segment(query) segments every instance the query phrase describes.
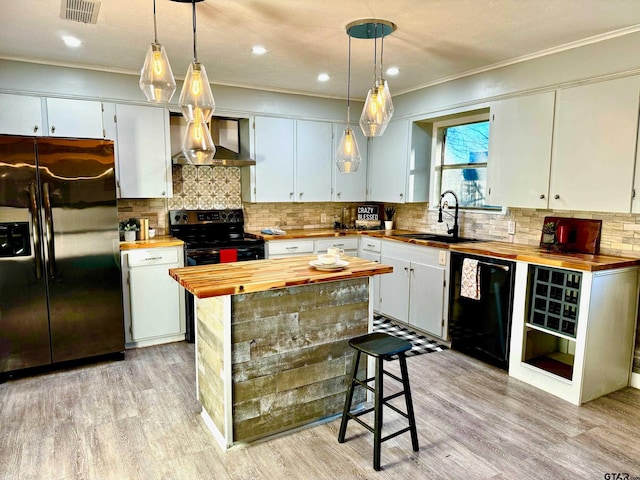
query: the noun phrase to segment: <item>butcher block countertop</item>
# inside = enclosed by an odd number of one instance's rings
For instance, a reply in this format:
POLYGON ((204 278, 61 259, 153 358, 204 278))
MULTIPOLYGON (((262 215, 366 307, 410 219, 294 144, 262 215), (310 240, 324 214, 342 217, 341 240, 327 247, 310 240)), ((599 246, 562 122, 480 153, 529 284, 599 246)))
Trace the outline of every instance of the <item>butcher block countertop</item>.
POLYGON ((120 241, 120 250, 127 250, 147 248, 167 247, 176 246, 183 246, 184 242, 178 239, 171 236, 156 236, 156 237, 144 240, 139 240, 132 242, 120 241))
POLYGON ((286 233, 281 235, 273 235, 261 233, 261 230, 248 230, 246 233, 265 240, 266 241, 274 240, 297 239, 311 239, 319 237, 337 237, 351 235, 356 235, 362 232, 362 231, 351 229, 342 229, 338 230, 330 228, 311 228, 309 229, 297 229, 285 230, 286 233))
POLYGON ((534 246, 493 241, 457 244, 449 246, 451 251, 490 256, 562 268, 586 271, 598 271, 640 265, 640 259, 605 255, 596 255, 576 253, 549 252, 545 249, 534 246))
POLYGON ((350 263, 344 270, 332 271, 319 271, 308 263, 317 260, 317 256, 311 255, 277 259, 258 260, 254 261, 195 266, 169 269, 169 275, 181 284, 185 289, 199 298, 206 298, 224 295, 249 293, 309 284, 342 280, 388 273, 393 271, 392 267, 364 259, 346 256, 342 258, 350 263))

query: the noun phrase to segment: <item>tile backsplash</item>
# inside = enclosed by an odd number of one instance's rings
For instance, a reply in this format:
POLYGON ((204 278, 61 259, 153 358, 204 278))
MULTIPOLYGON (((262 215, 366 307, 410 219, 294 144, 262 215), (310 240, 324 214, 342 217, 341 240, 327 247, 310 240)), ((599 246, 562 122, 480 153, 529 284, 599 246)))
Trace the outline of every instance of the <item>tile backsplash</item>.
POLYGON ((241 191, 241 173, 239 167, 180 165, 172 165, 173 197, 168 200, 169 210, 188 209, 211 209, 242 208, 241 191))

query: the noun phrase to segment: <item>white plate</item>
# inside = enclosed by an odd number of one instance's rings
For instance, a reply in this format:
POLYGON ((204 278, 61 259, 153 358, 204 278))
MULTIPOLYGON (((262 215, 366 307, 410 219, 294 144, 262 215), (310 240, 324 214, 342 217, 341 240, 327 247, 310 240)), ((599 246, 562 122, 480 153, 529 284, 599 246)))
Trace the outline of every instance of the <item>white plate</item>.
POLYGON ((309 262, 309 265, 319 270, 324 271, 328 271, 339 270, 344 268, 349 265, 349 262, 344 260, 339 260, 334 264, 324 264, 317 260, 309 262))

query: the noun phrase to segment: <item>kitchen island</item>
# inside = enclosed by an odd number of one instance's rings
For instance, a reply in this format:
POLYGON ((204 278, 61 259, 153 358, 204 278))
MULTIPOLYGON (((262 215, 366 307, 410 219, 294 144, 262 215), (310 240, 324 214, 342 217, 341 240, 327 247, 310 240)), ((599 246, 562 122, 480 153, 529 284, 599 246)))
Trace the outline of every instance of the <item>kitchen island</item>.
POLYGON ((348 346, 348 339, 368 332, 372 323, 372 309, 369 299, 369 276, 392 272, 391 267, 356 257, 343 257, 349 264, 342 270, 321 271, 309 265, 316 256, 304 256, 292 258, 263 260, 170 269, 169 274, 196 298, 196 336, 197 396, 203 407, 202 416, 222 448, 268 436, 331 417, 342 411, 352 353, 348 346))

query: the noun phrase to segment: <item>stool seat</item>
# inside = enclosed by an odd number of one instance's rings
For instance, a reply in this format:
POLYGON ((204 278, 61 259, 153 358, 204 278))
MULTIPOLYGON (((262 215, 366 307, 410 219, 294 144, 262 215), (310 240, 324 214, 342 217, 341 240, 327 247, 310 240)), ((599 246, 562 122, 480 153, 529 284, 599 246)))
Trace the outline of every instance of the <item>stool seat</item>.
POLYGON ((349 345, 356 350, 342 417, 338 438, 339 443, 344 443, 348 421, 353 419, 374 434, 373 466, 375 470, 380 470, 381 443, 406 432, 410 432, 413 451, 418 451, 419 447, 415 420, 411 396, 405 352, 412 348, 412 344, 408 341, 380 332, 376 332, 354 338, 349 341, 349 345), (382 437, 383 411, 384 406, 388 407, 408 420, 408 426, 386 436, 382 437), (374 395, 374 406, 360 411, 350 412, 356 385, 371 391, 374 395), (375 358, 375 374, 372 378, 358 379, 357 374, 362 353, 375 358), (383 393, 383 380, 384 374, 401 383, 403 387, 401 391, 385 397, 383 393), (383 362, 387 360, 393 360, 393 355, 397 355, 400 365, 401 376, 399 377, 383 369, 383 362), (388 402, 400 396, 405 396, 406 413, 388 402), (358 417, 374 411, 374 426, 369 425, 358 417), (375 380, 375 387, 371 387, 368 383, 375 380))
POLYGON ((379 332, 377 332, 353 338, 349 341, 349 345, 353 348, 373 357, 383 357, 395 355, 401 352, 405 352, 411 350, 412 346, 411 342, 394 336, 379 332))

